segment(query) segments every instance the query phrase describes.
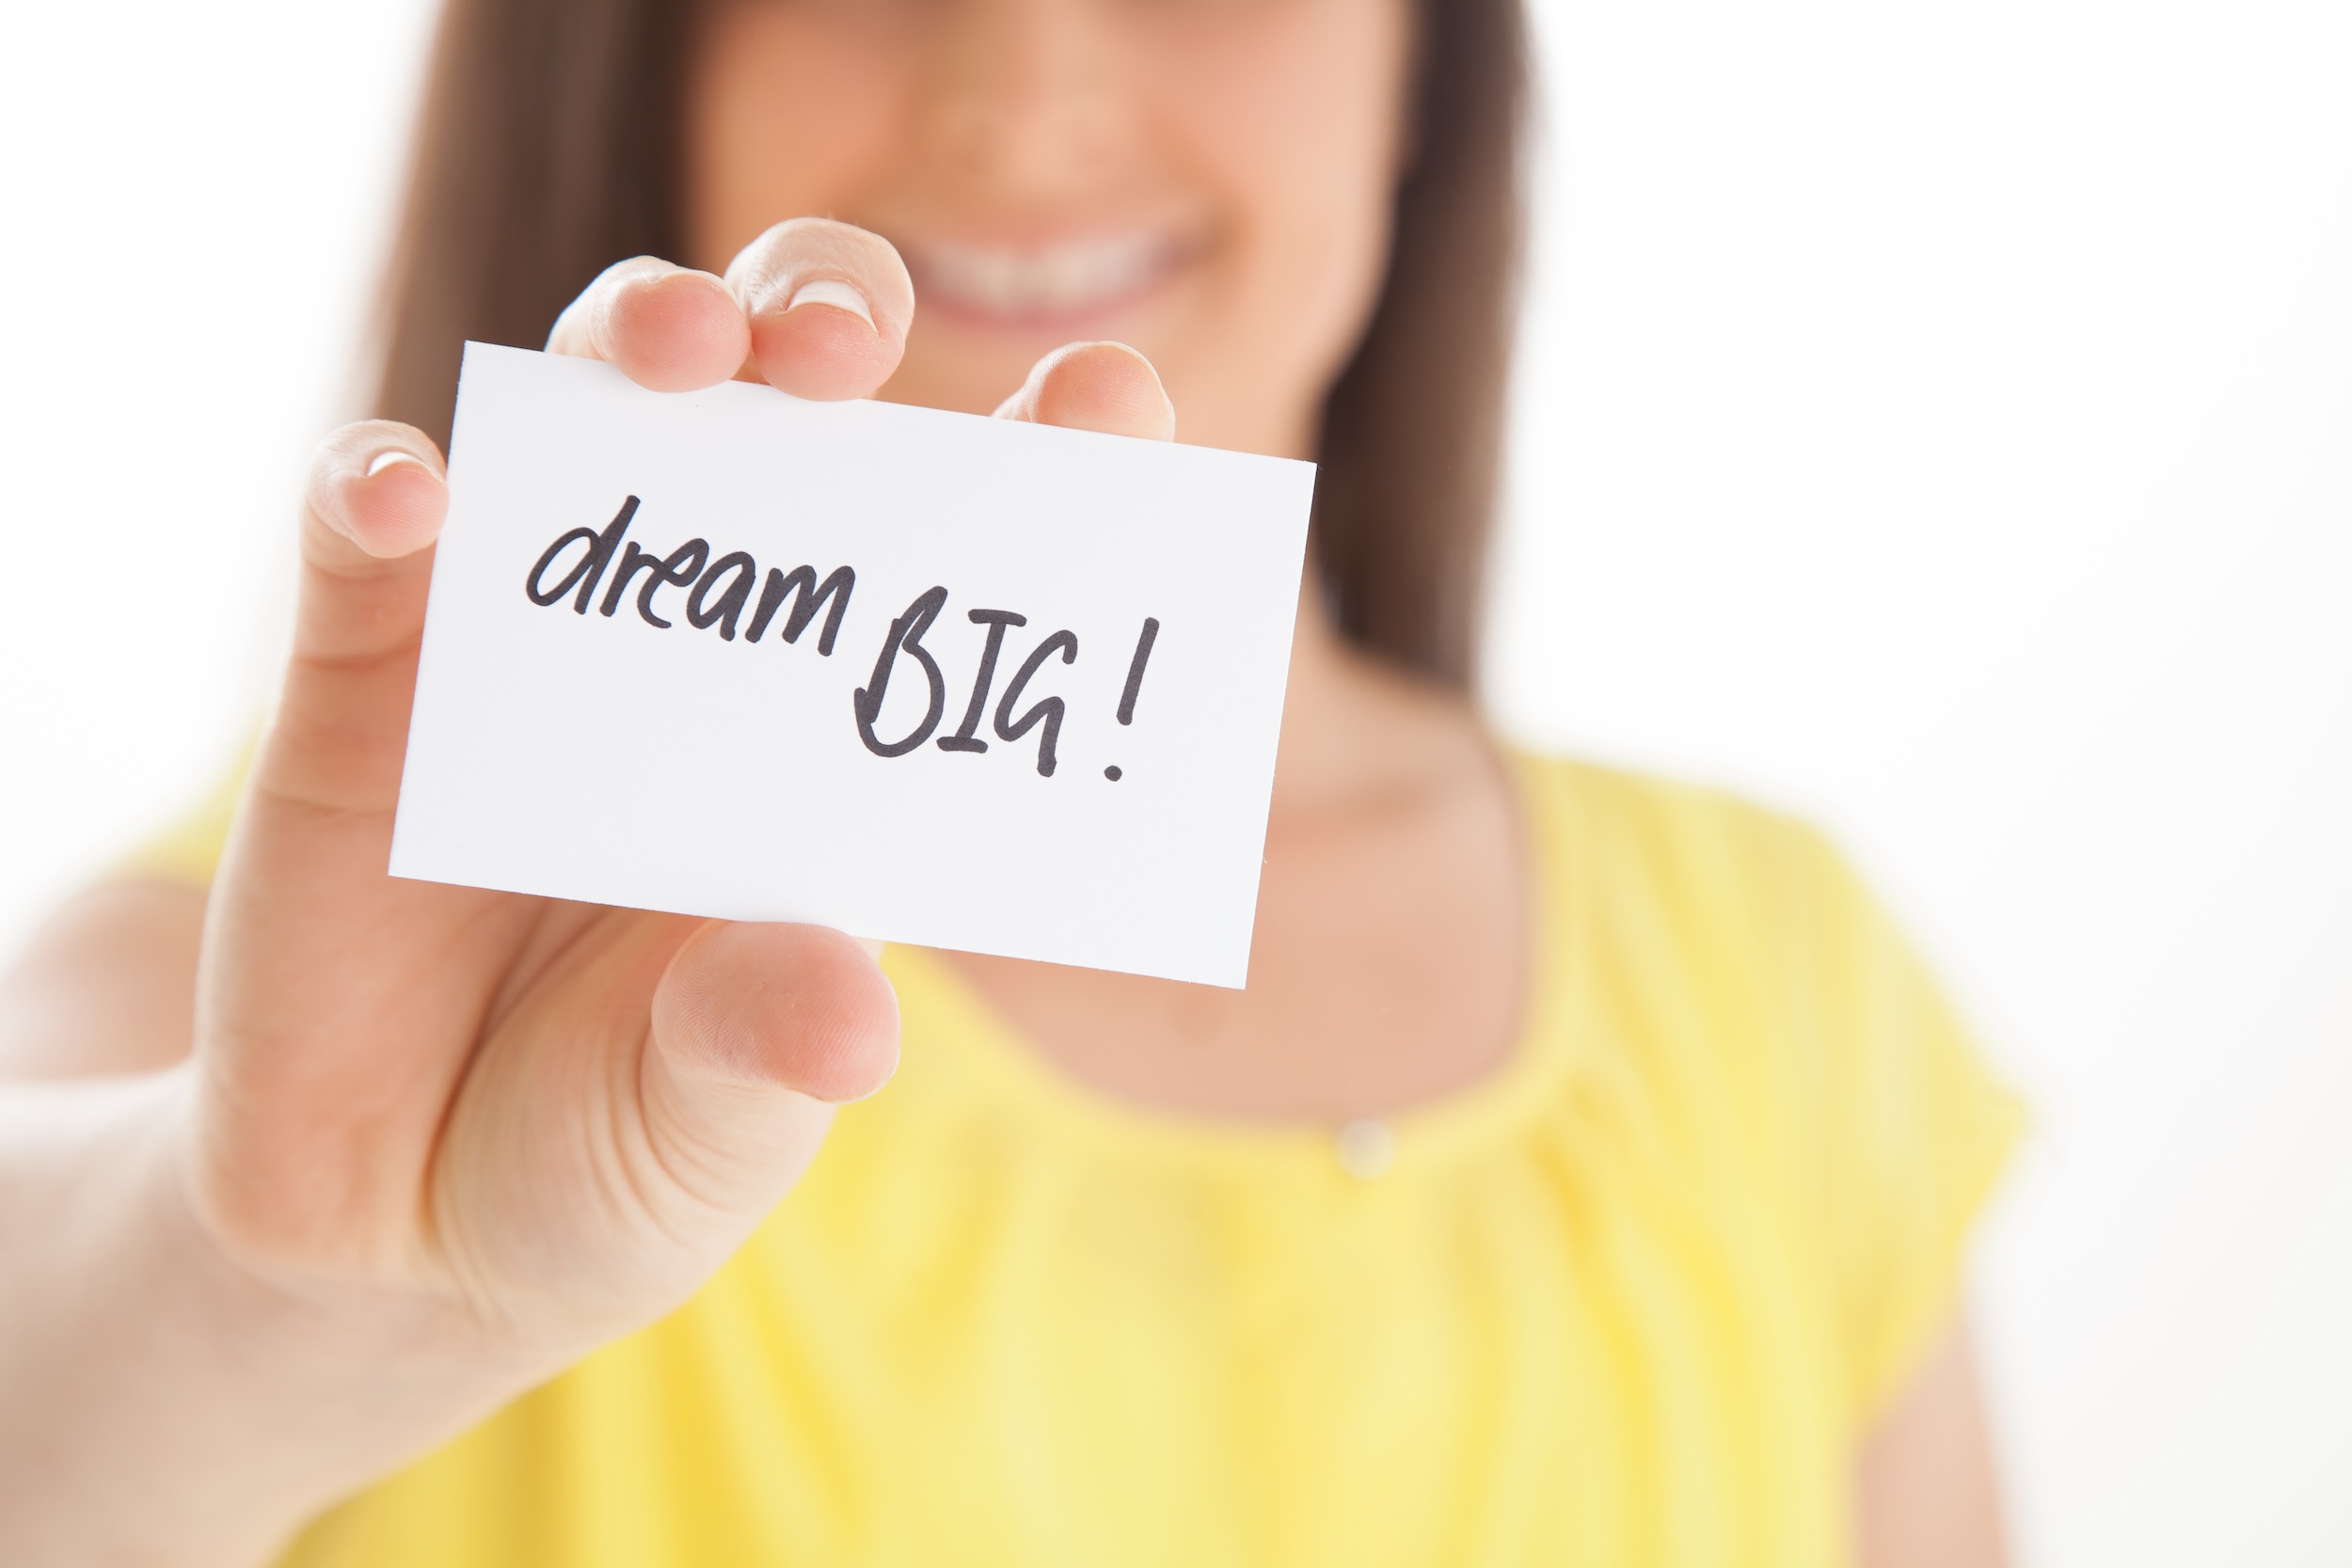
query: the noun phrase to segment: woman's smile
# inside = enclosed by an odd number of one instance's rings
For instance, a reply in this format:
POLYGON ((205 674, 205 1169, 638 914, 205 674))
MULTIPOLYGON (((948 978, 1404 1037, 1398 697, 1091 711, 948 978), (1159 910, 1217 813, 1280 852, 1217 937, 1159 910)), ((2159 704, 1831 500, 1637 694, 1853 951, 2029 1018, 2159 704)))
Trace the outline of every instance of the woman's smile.
POLYGON ((917 288, 921 309, 985 327, 1066 330, 1128 312, 1149 302, 1197 258, 1202 246, 1181 230, 1161 228, 1099 231, 1013 242, 955 236, 892 233, 917 288))

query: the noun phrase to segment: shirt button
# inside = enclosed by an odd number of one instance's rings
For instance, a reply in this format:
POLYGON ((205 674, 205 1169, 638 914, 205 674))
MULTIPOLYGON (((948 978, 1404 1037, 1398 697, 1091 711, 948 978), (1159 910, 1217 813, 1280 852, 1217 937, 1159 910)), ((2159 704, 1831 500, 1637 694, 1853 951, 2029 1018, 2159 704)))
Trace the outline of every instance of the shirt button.
POLYGON ((1341 1167, 1350 1175, 1369 1181, 1386 1174, 1393 1164, 1396 1152, 1396 1140, 1390 1129, 1381 1121, 1372 1118, 1357 1118, 1340 1127, 1335 1139, 1335 1153, 1341 1167))

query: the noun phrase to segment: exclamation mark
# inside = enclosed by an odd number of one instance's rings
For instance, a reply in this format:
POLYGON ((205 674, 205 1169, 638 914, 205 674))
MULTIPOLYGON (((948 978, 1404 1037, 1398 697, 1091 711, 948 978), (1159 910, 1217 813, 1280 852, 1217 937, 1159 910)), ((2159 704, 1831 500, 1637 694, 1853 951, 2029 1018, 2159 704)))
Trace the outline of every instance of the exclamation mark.
MULTIPOLYGON (((1160 625, 1156 618, 1146 617, 1131 662, 1117 714, 1118 721, 1123 726, 1132 725, 1135 707, 1147 665, 1160 625)), ((1114 783, 1120 779, 1122 771, 1117 765, 1104 768, 1104 777, 1114 783)))

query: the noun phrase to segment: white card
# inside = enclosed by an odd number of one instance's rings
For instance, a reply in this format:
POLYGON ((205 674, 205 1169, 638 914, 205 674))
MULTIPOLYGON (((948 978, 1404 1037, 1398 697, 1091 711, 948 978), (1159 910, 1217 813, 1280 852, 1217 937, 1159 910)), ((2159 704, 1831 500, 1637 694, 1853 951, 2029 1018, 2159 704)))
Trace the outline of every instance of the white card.
POLYGON ((818 922, 864 936, 1238 987, 1244 984, 1313 476, 1310 464, 875 403, 813 404, 741 382, 680 395, 644 391, 601 362, 469 343, 451 448, 451 508, 435 565, 389 870, 402 877, 731 919, 818 922))

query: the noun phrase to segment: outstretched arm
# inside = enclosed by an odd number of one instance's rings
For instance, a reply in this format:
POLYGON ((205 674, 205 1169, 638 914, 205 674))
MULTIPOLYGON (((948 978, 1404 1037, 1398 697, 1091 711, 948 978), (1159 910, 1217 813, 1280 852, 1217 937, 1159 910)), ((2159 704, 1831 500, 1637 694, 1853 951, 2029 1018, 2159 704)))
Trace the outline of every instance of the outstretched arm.
MULTIPOLYGON (((871 1091, 895 1062, 896 1003, 867 955, 840 934, 807 927, 731 925, 392 879, 385 874, 432 548, 447 503, 439 452, 415 429, 373 421, 342 430, 324 448, 305 496, 294 649, 202 920, 189 994, 195 897, 162 888, 99 893, 60 919, 0 997, 0 1562, 253 1563, 321 1507, 441 1441, 600 1343, 667 1312, 722 1263, 798 1177, 839 1101, 871 1091)), ((609 358, 643 384, 675 390, 746 373, 807 397, 869 393, 896 365, 914 306, 905 272, 885 241, 845 226, 802 219, 769 231, 721 278, 644 260, 609 270, 558 323, 551 348, 609 358)), ((1167 402, 1139 356, 1104 344, 1064 354, 1006 415, 1158 435, 1167 402)))
POLYGON ((2002 1568, 2007 1561, 1998 1488, 1969 1337, 1964 1323, 1955 1325, 1915 1374, 1911 1384, 1871 1429, 1858 1460, 1855 1481, 1857 1560, 1863 1568, 2002 1568))

